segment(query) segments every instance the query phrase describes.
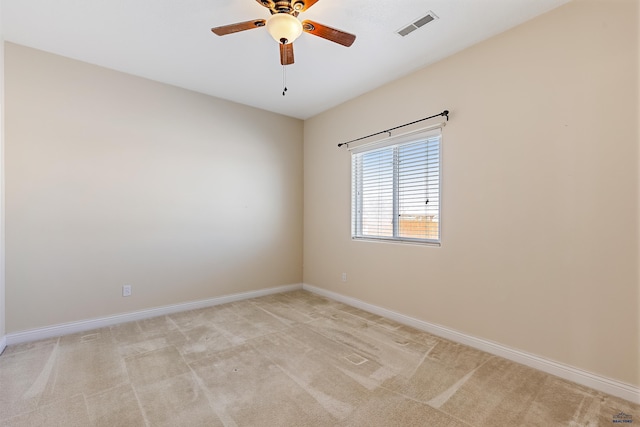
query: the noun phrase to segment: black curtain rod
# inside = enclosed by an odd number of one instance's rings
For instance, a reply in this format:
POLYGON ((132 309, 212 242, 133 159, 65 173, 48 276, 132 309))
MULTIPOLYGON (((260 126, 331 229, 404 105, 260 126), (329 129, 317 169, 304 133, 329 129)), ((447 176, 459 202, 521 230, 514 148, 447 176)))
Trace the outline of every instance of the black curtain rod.
POLYGON ((437 117, 442 116, 446 117, 447 122, 449 119, 448 115, 450 111, 444 110, 443 112, 424 118, 408 123, 398 126, 385 130, 369 135, 352 140, 347 142, 339 143, 338 147, 362 140, 370 137, 375 136, 386 133, 390 133, 391 131, 417 123, 433 118, 437 117))

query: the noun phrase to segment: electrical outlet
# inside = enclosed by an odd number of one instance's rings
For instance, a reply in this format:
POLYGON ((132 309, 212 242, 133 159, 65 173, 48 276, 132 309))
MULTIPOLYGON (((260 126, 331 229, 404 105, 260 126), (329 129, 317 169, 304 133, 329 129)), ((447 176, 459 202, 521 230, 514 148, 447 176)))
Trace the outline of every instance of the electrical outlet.
POLYGON ((347 282, 347 273, 342 273, 341 278, 342 282, 347 282))
POLYGON ((122 296, 125 297, 131 296, 132 292, 132 290, 131 285, 123 285, 122 290, 122 296))

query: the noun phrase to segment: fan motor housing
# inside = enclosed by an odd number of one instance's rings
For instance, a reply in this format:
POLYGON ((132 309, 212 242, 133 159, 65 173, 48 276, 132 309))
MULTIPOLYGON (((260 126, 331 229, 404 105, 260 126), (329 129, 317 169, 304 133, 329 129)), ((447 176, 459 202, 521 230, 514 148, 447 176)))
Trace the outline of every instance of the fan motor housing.
POLYGON ((298 0, 290 1, 281 0, 277 1, 271 0, 256 0, 261 4, 268 9, 272 15, 280 13, 285 13, 297 17, 301 11, 305 10, 306 4, 304 0, 298 0))
POLYGON ((305 5, 304 1, 298 0, 293 2, 289 1, 276 1, 274 5, 270 8, 271 14, 280 13, 285 13, 290 14, 294 16, 298 16, 299 12, 304 9, 305 5))

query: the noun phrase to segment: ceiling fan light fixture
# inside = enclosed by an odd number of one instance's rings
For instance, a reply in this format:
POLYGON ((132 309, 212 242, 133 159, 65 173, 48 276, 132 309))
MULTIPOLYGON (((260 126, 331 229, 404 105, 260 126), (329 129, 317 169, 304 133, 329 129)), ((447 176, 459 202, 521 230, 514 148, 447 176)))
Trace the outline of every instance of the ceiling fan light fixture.
POLYGON ((270 35, 279 43, 291 43, 300 36, 303 30, 301 22, 293 16, 286 13, 277 13, 272 15, 267 22, 266 27, 270 35))

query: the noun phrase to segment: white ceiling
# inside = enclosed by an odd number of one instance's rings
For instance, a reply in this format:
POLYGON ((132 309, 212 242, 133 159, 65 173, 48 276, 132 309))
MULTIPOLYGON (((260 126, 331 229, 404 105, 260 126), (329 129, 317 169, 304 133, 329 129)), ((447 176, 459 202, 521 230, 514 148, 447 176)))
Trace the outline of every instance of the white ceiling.
POLYGON ((355 43, 349 48, 303 33, 295 43, 295 64, 286 67, 288 92, 282 97, 282 68, 277 44, 263 27, 221 37, 212 34, 209 28, 244 21, 270 17, 269 11, 254 0, 2 0, 3 35, 5 40, 233 101, 298 118, 305 119, 452 54, 563 4, 570 0, 321 0, 299 16, 357 35, 355 43), (431 10, 440 18, 403 38, 394 33, 431 10))

